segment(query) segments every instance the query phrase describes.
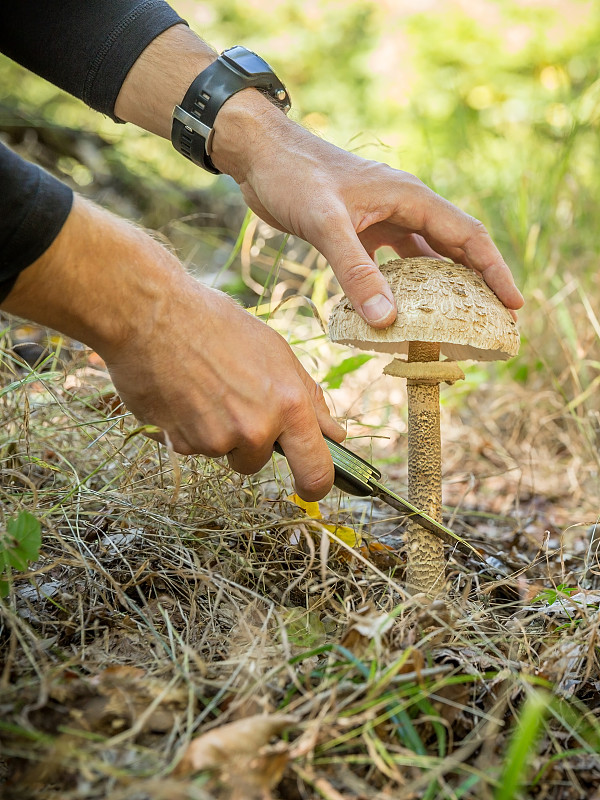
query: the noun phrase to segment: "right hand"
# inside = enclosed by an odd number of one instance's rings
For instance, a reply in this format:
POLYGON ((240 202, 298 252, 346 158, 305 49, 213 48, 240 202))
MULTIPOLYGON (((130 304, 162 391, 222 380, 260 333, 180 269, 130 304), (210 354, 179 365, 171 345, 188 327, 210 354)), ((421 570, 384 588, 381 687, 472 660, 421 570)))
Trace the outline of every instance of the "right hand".
POLYGON ((345 433, 330 416, 320 387, 309 376, 282 337, 222 293, 204 287, 181 271, 167 288, 163 313, 149 312, 153 323, 124 347, 106 353, 105 359, 118 393, 138 419, 159 426, 163 432, 154 438, 168 441, 177 452, 187 454, 200 453, 213 457, 227 455, 230 466, 241 474, 255 473, 270 459, 276 439, 281 445, 293 473, 298 494, 307 500, 321 499, 331 488, 333 480, 332 462, 321 431, 341 442, 345 433))
POLYGON ((298 494, 307 500, 320 500, 332 487, 334 475, 333 464, 322 433, 340 442, 345 437, 342 428, 330 417, 321 389, 309 376, 282 337, 221 292, 207 288, 186 273, 177 258, 145 232, 78 197, 62 230, 45 254, 23 272, 2 306, 8 311, 56 329, 92 346, 106 361, 116 388, 126 405, 140 421, 162 429, 155 437, 169 442, 178 453, 228 457, 231 467, 242 473, 255 473, 269 460, 276 440, 280 443, 294 476, 298 494))

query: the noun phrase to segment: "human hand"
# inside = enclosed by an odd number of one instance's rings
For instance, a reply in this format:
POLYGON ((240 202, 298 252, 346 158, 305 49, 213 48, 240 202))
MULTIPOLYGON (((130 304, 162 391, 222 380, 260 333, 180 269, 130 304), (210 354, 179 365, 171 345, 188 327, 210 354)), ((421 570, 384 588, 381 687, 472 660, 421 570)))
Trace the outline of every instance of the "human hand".
POLYGON ((476 270, 507 307, 514 311, 522 306, 523 299, 506 264, 482 223, 462 211, 435 193, 414 176, 345 151, 318 138, 286 118, 257 93, 250 90, 236 95, 223 106, 216 120, 212 156, 214 163, 237 180, 247 203, 264 221, 281 230, 299 236, 314 245, 328 260, 343 289, 360 315, 374 327, 387 327, 396 317, 393 294, 374 261, 375 250, 382 245, 391 246, 399 256, 445 256, 476 270))
MULTIPOLYGON (((375 327, 387 327, 397 316, 392 293, 373 259, 376 248, 388 244, 402 257, 421 255, 448 257, 481 273, 485 281, 510 310, 519 309, 524 302, 509 269, 482 223, 463 212, 428 188, 415 176, 347 152, 324 141, 288 119, 259 92, 249 88, 232 96, 220 109, 214 124, 211 157, 217 168, 231 175, 238 183, 247 203, 264 221, 281 230, 299 236, 314 245, 328 260, 345 292, 359 314, 375 327)), ((198 73, 216 58, 216 53, 184 25, 176 26, 164 32, 142 53, 125 80, 115 107, 118 116, 169 138, 172 111, 198 73)))
POLYGON ((306 500, 320 500, 331 488, 334 476, 332 460, 321 433, 341 441, 345 433, 330 416, 320 387, 310 378, 283 338, 223 293, 207 288, 187 274, 174 256, 145 232, 76 196, 74 206, 60 234, 48 250, 21 275, 3 305, 6 310, 62 331, 93 347, 105 359, 116 389, 129 409, 142 422, 159 427, 160 433, 153 435, 183 454, 199 453, 213 457, 227 455, 231 467, 242 473, 256 473, 269 459, 277 439, 294 474, 297 492, 306 500))
POLYGON ((151 324, 135 337, 129 338, 126 346, 107 350, 105 359, 118 393, 138 419, 159 426, 162 432, 154 437, 169 443, 177 452, 188 454, 199 453, 214 457, 226 455, 232 468, 243 474, 255 473, 270 459, 276 439, 281 445, 293 473, 298 494, 307 500, 320 500, 331 488, 334 476, 331 457, 320 431, 341 442, 345 434, 329 414, 320 386, 311 379, 282 337, 221 292, 204 287, 179 269, 164 288, 163 310, 153 314, 151 324))

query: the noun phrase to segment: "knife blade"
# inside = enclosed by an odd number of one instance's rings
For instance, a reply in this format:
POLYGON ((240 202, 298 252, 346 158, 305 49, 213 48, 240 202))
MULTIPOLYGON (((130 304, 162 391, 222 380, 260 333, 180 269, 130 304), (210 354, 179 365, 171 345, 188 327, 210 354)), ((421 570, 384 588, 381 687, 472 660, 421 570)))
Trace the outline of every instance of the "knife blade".
MULTIPOLYGON (((485 563, 485 559, 480 554, 469 542, 441 523, 380 482, 381 474, 376 467, 347 448, 324 435, 325 440, 333 460, 335 472, 334 485, 347 494, 364 497, 373 495, 396 510, 417 520, 421 526, 448 544, 453 546, 485 563)), ((280 454, 285 455, 279 443, 275 441, 274 450, 280 454)))

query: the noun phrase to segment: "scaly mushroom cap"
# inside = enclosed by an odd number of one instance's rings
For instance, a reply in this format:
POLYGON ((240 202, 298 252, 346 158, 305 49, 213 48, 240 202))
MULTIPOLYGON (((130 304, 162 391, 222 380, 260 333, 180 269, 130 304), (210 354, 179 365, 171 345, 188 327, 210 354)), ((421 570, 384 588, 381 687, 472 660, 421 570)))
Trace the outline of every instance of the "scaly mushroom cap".
POLYGON ((516 325, 509 311, 489 288, 478 273, 464 266, 424 257, 393 260, 381 266, 381 271, 388 281, 396 298, 398 315, 394 323, 386 329, 373 329, 355 311, 346 297, 333 308, 329 323, 329 333, 332 341, 364 349, 399 354, 408 353, 408 341, 440 342, 442 354, 452 360, 473 360, 482 361, 505 360, 516 355, 519 349, 520 339, 516 325))

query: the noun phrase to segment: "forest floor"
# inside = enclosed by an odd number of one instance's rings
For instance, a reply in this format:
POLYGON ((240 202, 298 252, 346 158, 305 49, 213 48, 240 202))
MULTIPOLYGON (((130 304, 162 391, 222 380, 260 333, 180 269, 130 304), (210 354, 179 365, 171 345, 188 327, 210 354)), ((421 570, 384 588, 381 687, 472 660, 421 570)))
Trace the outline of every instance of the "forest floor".
MULTIPOLYGON (((145 800, 188 798, 431 798, 593 798, 600 780, 600 735, 598 466, 583 430, 555 391, 532 392, 515 382, 471 372, 475 386, 443 389, 444 520, 478 549, 483 562, 448 549, 447 591, 433 603, 404 589, 404 522, 376 501, 351 499, 334 490, 320 505, 321 519, 308 517, 293 501, 286 461, 277 457, 257 476, 242 479, 218 460, 176 456, 142 435, 113 392, 103 364, 93 352, 31 327, 12 326, 3 331, 2 492, 6 520, 26 511, 42 524, 42 549, 26 570, 13 569, 0 608, 0 796, 11 798, 145 800), (44 367, 28 368, 16 341, 36 342, 44 367), (352 552, 338 540, 348 541, 347 528, 356 534, 352 552)), ((389 482, 401 493, 406 490, 404 391, 398 380, 380 377, 382 361, 377 357, 345 376, 340 387, 328 393, 331 406, 348 422, 351 447, 378 464, 389 482)), ((295 332, 314 363, 332 367, 341 350, 326 342, 314 320, 298 318, 295 332)))

